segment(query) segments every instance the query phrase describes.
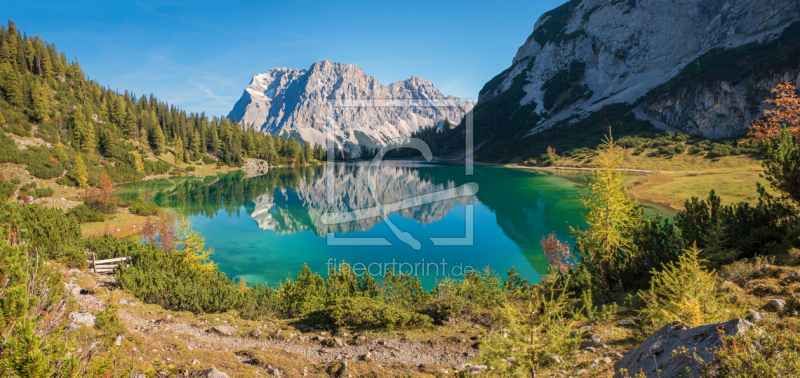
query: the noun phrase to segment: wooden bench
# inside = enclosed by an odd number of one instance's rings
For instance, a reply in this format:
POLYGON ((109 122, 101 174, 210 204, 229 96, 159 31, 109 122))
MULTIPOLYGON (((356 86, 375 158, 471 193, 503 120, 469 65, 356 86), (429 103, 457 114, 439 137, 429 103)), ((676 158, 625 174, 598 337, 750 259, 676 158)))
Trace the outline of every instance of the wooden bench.
POLYGON ((108 259, 104 260, 95 260, 95 255, 93 252, 91 261, 92 271, 96 274, 112 274, 114 270, 121 262, 125 261, 129 261, 133 258, 129 257, 124 257, 108 259))

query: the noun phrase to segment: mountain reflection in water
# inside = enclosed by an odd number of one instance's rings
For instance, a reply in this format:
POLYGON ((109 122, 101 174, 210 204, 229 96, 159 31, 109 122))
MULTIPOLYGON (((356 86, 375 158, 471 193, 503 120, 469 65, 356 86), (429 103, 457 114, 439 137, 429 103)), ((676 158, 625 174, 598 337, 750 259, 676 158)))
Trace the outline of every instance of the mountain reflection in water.
MULTIPOLYGON (((132 200, 147 193, 162 207, 172 209, 191 218, 193 226, 205 236, 209 246, 217 250, 214 259, 224 272, 247 279, 273 283, 296 273, 305 264, 324 275, 330 260, 367 263, 381 259, 403 261, 445 261, 449 264, 466 264, 475 269, 491 267, 502 276, 513 267, 525 278, 536 282, 548 267, 538 241, 552 231, 564 240, 569 239, 569 225, 581 226, 580 186, 552 175, 498 167, 475 167, 473 175, 465 176, 463 167, 385 161, 382 166, 372 171, 367 164, 333 164, 269 169, 262 175, 250 177, 241 172, 202 176, 187 176, 121 185, 119 193, 122 198, 132 200), (409 233, 422 243, 420 251, 414 250, 393 236, 382 215, 348 222, 326 223, 323 215, 375 208, 379 202, 386 206, 447 190, 475 187, 476 192, 429 203, 416 202, 387 216, 400 231, 409 233), (464 238, 466 209, 469 204, 474 207, 474 244, 466 246, 433 246, 429 238, 464 238), (384 237, 392 246, 327 246, 325 236, 334 233, 336 238, 363 237, 384 237), (376 194, 370 191, 370 180, 375 180, 376 194), (329 192, 328 182, 334 180, 333 191, 329 192)), ((439 272, 420 279, 427 286, 449 274, 439 272)))

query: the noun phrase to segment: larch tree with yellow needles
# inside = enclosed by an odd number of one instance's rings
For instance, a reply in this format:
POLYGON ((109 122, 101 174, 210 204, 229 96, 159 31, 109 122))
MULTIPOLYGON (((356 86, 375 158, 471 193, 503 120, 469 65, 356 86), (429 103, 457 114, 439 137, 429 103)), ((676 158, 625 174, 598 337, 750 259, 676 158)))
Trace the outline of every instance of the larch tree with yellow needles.
POLYGON ((205 249, 205 239, 197 232, 193 230, 187 217, 181 217, 178 221, 177 233, 179 237, 177 253, 185 255, 185 261, 187 261, 193 270, 209 273, 216 271, 218 265, 212 261, 210 257, 214 252, 213 249, 205 249))
POLYGON ((584 261, 590 261, 598 271, 600 280, 607 294, 610 283, 610 270, 614 265, 623 264, 631 259, 633 249, 631 244, 630 231, 635 225, 637 205, 633 201, 624 191, 624 172, 620 170, 622 156, 615 153, 615 146, 613 138, 609 133, 598 152, 599 168, 594 171, 594 181, 589 184, 590 195, 582 199, 584 205, 588 212, 583 215, 588 228, 582 229, 571 228, 573 234, 578 237, 579 260, 584 261))

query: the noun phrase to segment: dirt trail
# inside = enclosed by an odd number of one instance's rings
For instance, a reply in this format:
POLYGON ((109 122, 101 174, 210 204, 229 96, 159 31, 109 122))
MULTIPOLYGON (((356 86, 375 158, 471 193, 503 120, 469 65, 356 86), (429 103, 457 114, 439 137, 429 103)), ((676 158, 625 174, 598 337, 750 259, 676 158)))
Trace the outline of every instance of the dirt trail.
MULTIPOLYGON (((298 333, 304 340, 294 337, 290 340, 277 340, 245 338, 230 336, 225 336, 210 332, 211 324, 207 327, 198 327, 171 317, 157 320, 147 319, 125 309, 130 304, 120 306, 118 313, 122 322, 131 333, 138 333, 145 336, 171 331, 179 335, 190 336, 181 338, 192 350, 225 351, 235 352, 252 348, 278 348, 289 352, 301 354, 310 362, 315 363, 339 361, 344 358, 353 359, 363 358, 370 351, 372 363, 397 363, 417 365, 421 364, 459 366, 477 357, 478 350, 471 345, 475 343, 464 335, 464 339, 456 343, 445 342, 441 340, 432 340, 428 342, 408 341, 402 338, 389 338, 367 339, 360 345, 352 345, 348 343, 353 337, 334 336, 341 339, 344 345, 340 347, 323 347, 320 341, 310 339, 318 333, 298 333)), ((104 300, 90 294, 80 294, 76 296, 82 308, 96 312, 101 311, 104 307, 104 300)), ((98 286, 114 286, 115 282, 113 276, 102 276, 100 281, 95 281, 98 286)), ((284 330, 287 334, 293 331, 284 330)), ((92 273, 81 272, 88 275, 92 273)))

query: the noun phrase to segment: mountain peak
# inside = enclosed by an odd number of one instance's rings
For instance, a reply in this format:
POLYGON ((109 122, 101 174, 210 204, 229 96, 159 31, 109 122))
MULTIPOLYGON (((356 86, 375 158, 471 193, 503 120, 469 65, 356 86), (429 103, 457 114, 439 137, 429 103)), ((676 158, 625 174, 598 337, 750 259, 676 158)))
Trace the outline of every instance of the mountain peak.
MULTIPOLYGON (((312 64, 308 69, 274 68, 264 73, 256 74, 228 116, 241 121, 247 127, 281 136, 292 136, 312 143, 325 144, 329 113, 329 99, 419 99, 446 98, 430 81, 416 76, 384 86, 361 70, 357 65, 332 62, 323 60, 312 64)), ((474 105, 473 101, 451 98, 458 105, 439 108, 392 108, 388 107, 338 108, 332 112, 337 145, 355 149, 362 144, 372 148, 382 145, 392 138, 406 137, 423 127, 433 126, 445 119, 460 120, 474 105)))

